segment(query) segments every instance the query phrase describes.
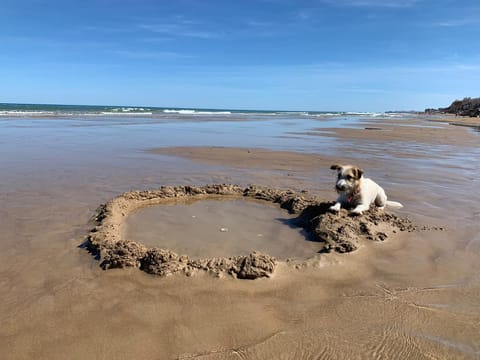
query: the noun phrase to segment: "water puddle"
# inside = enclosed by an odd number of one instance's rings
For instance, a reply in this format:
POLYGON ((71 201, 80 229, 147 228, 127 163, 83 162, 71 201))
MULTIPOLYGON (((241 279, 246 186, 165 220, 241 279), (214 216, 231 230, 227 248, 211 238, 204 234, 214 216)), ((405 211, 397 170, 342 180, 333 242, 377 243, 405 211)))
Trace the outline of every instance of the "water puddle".
POLYGON ((149 207, 130 214, 125 224, 125 238, 141 243, 149 247, 157 247, 170 249, 180 254, 186 254, 192 257, 224 257, 238 255, 246 255, 255 250, 267 253, 281 260, 288 258, 308 258, 315 254, 320 248, 319 244, 306 239, 301 228, 294 227, 292 220, 295 216, 280 208, 263 202, 237 199, 235 200, 207 200, 149 207))

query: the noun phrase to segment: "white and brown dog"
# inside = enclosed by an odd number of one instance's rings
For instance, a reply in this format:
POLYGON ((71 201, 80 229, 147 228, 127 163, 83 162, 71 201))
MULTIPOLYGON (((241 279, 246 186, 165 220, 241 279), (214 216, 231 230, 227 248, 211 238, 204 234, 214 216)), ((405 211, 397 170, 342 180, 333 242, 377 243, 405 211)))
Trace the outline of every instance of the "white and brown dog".
POLYGON ((352 208, 351 213, 359 215, 370 208, 371 204, 375 204, 379 209, 383 209, 386 205, 393 207, 400 208, 404 206, 398 202, 388 201, 384 189, 372 180, 368 178, 363 178, 363 170, 353 165, 340 165, 336 164, 331 166, 331 170, 337 170, 337 180, 335 186, 336 191, 340 194, 334 205, 329 208, 337 213, 343 205, 343 207, 352 208))

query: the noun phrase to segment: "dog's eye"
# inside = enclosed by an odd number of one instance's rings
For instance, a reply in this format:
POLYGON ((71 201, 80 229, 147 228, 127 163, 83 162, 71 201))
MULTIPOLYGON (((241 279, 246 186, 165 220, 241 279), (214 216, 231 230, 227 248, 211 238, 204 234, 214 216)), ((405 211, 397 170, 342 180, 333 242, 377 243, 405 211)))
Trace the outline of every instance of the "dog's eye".
POLYGON ((348 180, 352 180, 353 178, 353 176, 349 175, 347 175, 346 178, 348 180))

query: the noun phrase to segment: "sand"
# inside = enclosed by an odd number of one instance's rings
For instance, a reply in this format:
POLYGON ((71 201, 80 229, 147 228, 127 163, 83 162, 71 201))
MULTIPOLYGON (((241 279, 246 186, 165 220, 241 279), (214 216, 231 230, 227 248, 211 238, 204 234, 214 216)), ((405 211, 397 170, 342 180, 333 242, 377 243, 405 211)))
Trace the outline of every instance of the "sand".
MULTIPOLYGON (((303 132, 306 145, 295 152, 267 150, 260 141, 246 149, 233 142, 232 148, 205 145, 164 147, 153 155, 149 149, 161 147, 157 134, 149 130, 135 146, 123 143, 125 131, 109 127, 105 132, 87 129, 63 141, 51 126, 44 130, 28 130, 24 138, 11 128, 0 144, 2 156, 0 260, 0 355, 1 359, 168 358, 230 359, 313 358, 407 358, 474 359, 480 356, 478 325, 480 321, 479 209, 478 176, 479 136, 471 129, 416 117, 409 120, 409 130, 388 119, 376 119, 350 131, 333 129, 328 135, 312 129, 303 132), (404 203, 405 209, 386 212, 400 219, 408 218, 418 229, 394 232, 381 242, 362 238, 354 252, 336 252, 334 242, 327 253, 316 253, 307 261, 276 260, 274 265, 264 258, 268 276, 249 280, 224 272, 217 274, 194 269, 190 277, 182 271, 163 277, 132 267, 103 271, 101 261, 80 246, 94 226, 98 206, 125 194, 141 194, 142 190, 157 191, 164 186, 179 187, 209 184, 236 184, 243 192, 250 184, 317 199, 321 203, 335 200, 330 162, 355 162, 386 189, 390 199, 404 203), (367 127, 401 128, 402 136, 384 138, 385 131, 363 129, 367 127), (334 140, 329 148, 317 152, 316 143, 325 138, 334 140), (247 158, 254 152, 262 155, 255 159, 247 158), (446 230, 422 230, 422 226, 446 230)), ((149 261, 153 273, 161 267, 165 253, 152 251, 149 261)), ((255 268, 255 257, 244 257, 245 269, 255 268)), ((129 127, 132 142, 136 131, 129 127)))
POLYGON ((480 117, 469 117, 450 115, 446 115, 446 114, 442 116, 431 120, 431 121, 444 123, 448 123, 452 125, 459 126, 471 127, 472 128, 476 131, 480 131, 480 117))
POLYGON ((328 157, 314 154, 307 154, 283 151, 275 151, 259 148, 212 147, 168 147, 151 149, 148 151, 154 154, 170 155, 187 158, 208 164, 222 164, 238 168, 252 168, 265 169, 277 171, 304 171, 325 166, 334 160, 328 157))
MULTIPOLYGON (((134 267, 154 275, 165 276, 180 273, 190 276, 201 270, 217 276, 228 274, 240 279, 254 279, 272 276, 278 261, 272 255, 262 253, 253 248, 249 255, 235 255, 231 257, 216 257, 195 259, 183 254, 179 255, 170 249, 158 246, 148 247, 143 243, 124 237, 125 220, 131 212, 149 206, 159 206, 176 201, 195 200, 206 200, 224 197, 236 199, 251 198, 277 204, 291 213, 298 214, 294 224, 304 229, 306 240, 319 243, 318 253, 328 253, 332 251, 339 253, 346 253, 354 251, 369 241, 383 241, 399 232, 408 231, 418 231, 418 227, 412 224, 410 220, 378 210, 374 207, 360 216, 350 216, 348 210, 342 209, 339 214, 334 214, 329 211, 334 202, 321 202, 305 192, 297 194, 290 190, 280 190, 255 186, 250 186, 244 189, 238 185, 216 184, 199 187, 189 186, 163 187, 157 190, 138 191, 125 193, 100 206, 95 216, 96 226, 90 231, 83 246, 100 260, 100 266, 104 269, 134 267)), ((318 260, 313 252, 302 264, 296 262, 295 267, 307 267, 318 260)), ((253 221, 246 218, 240 226, 248 228, 253 221)), ((220 231, 228 231, 225 227, 220 231)))

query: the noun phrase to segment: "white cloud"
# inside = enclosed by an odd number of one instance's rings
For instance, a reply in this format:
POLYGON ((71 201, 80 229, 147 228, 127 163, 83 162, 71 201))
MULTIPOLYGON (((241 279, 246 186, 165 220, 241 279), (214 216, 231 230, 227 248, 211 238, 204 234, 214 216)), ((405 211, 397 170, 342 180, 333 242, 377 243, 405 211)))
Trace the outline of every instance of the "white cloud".
POLYGON ((259 28, 271 27, 274 24, 270 21, 265 21, 253 20, 249 20, 245 23, 249 26, 259 28))
POLYGON ((394 8, 405 8, 412 7, 422 0, 319 0, 322 2, 333 6, 354 7, 371 7, 394 8))
POLYGON ((181 21, 183 22, 169 23, 145 24, 140 24, 139 27, 140 28, 154 33, 166 35, 174 37, 188 37, 204 39, 210 39, 217 38, 221 37, 221 34, 217 32, 209 31, 198 29, 191 22, 181 21))
POLYGON ((136 30, 130 27, 115 27, 103 26, 89 25, 85 25, 87 26, 83 26, 78 29, 80 31, 92 32, 113 33, 127 33, 135 31, 136 30))
POLYGON ((468 25, 478 24, 480 21, 480 19, 464 18, 462 19, 448 19, 444 21, 439 21, 432 24, 433 26, 444 27, 458 27, 468 25))
POLYGON ((188 58, 192 58, 193 56, 175 52, 163 51, 145 51, 123 50, 116 50, 115 53, 122 56, 139 59, 152 59, 163 60, 167 59, 169 60, 173 59, 188 58))

